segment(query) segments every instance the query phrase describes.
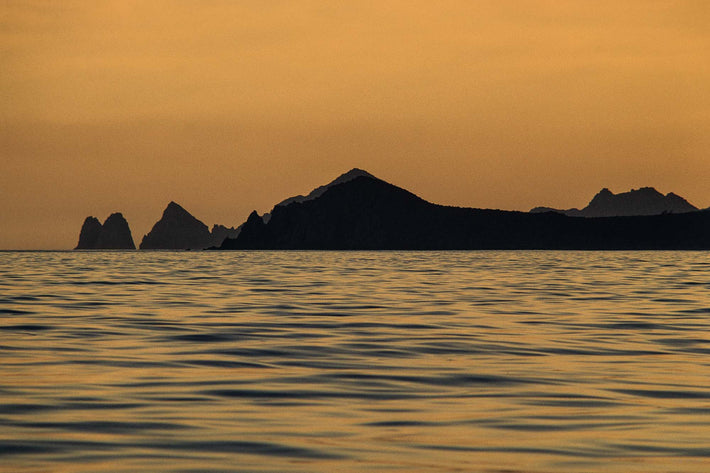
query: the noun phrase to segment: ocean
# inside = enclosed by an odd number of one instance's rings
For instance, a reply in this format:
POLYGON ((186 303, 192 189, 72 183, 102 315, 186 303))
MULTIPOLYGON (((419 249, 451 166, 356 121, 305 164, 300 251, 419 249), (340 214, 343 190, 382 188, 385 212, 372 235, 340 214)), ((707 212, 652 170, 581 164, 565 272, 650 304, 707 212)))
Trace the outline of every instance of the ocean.
POLYGON ((72 251, 66 252, 0 252, 0 472, 350 472, 373 471, 426 472, 704 472, 710 465, 710 252, 583 252, 527 251, 399 252, 265 252, 72 251))

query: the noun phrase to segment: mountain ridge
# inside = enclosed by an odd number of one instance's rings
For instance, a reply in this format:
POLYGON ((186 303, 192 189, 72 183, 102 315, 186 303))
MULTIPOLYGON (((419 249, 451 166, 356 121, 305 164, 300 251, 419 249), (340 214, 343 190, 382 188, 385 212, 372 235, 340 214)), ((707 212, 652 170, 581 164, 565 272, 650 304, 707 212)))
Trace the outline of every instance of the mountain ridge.
POLYGON ((585 208, 581 209, 573 208, 564 210, 547 207, 536 207, 530 210, 531 213, 552 212, 562 213, 568 216, 589 218, 623 216, 658 215, 665 213, 684 213, 698 211, 699 209, 680 196, 672 192, 664 195, 652 187, 642 187, 617 194, 612 193, 608 188, 604 188, 596 194, 585 208))
POLYGON ((253 211, 237 239, 225 239, 220 249, 244 249, 407 250, 496 249, 710 249, 710 212, 695 212, 652 216, 576 218, 553 212, 535 213, 444 206, 428 202, 412 193, 374 177, 360 176, 347 182, 332 186, 315 199, 275 207, 271 219, 266 223, 253 211))
MULTIPOLYGON (((357 177, 364 176, 373 178, 377 178, 365 170, 356 167, 340 175, 332 181, 324 185, 317 187, 305 196, 303 195, 292 196, 276 204, 274 208, 281 206, 285 206, 295 202, 302 202, 315 199, 320 196, 326 191, 333 186, 347 182, 357 177)), ((263 214, 262 218, 266 224, 271 217, 271 212, 263 214)))

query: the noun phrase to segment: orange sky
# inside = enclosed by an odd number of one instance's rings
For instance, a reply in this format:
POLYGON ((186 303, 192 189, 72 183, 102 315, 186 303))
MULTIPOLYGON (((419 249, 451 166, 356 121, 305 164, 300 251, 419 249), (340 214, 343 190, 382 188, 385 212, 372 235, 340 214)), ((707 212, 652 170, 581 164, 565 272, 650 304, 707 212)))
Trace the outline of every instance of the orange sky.
POLYGON ((527 210, 534 206, 583 207, 602 186, 618 192, 649 185, 665 192, 675 191, 702 208, 710 205, 710 1, 456 1, 218 0, 88 1, 5 0, 0 3, 0 249, 73 248, 83 219, 91 214, 103 221, 111 212, 121 211, 130 223, 136 245, 173 199, 207 224, 239 225, 253 208, 263 213, 283 198, 306 192, 357 166, 434 202, 464 206, 527 210))

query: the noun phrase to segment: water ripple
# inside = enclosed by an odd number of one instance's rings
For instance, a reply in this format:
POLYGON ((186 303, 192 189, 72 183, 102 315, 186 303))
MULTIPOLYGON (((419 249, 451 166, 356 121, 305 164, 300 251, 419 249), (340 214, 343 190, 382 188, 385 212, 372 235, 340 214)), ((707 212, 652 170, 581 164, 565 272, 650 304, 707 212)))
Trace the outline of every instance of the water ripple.
POLYGON ((523 472, 652 471, 705 472, 708 460, 710 352, 710 253, 697 252, 0 252, 0 457, 3 471, 164 472, 497 471, 523 472))

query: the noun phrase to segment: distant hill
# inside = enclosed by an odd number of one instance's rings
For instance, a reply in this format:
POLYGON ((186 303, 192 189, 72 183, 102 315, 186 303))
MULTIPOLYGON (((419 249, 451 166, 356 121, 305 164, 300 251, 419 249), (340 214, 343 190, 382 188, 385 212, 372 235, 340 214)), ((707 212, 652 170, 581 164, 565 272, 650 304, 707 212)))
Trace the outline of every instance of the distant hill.
POLYGON ((219 246, 226 237, 237 237, 239 230, 215 224, 211 232, 206 225, 178 204, 171 201, 164 211, 160 220, 156 222, 150 232, 143 237, 139 249, 202 249, 213 246, 219 246))
POLYGON ((210 246, 217 246, 221 245, 225 238, 236 238, 241 230, 241 225, 236 228, 232 227, 227 227, 223 225, 214 224, 211 231, 211 235, 210 246))
POLYGON ((332 187, 352 180, 358 177, 366 176, 364 177, 375 178, 375 177, 366 171, 358 168, 354 168, 349 171, 341 175, 329 183, 318 187, 305 196, 300 195, 286 199, 278 204, 276 206, 285 206, 295 202, 302 202, 314 199, 321 196, 326 191, 332 187))
POLYGON ((399 249, 405 250, 486 249, 710 249, 710 213, 706 212, 644 216, 582 219, 569 217, 560 213, 530 213, 451 207, 432 204, 407 191, 367 174, 329 187, 317 197, 275 206, 268 223, 254 211, 244 224, 236 239, 226 239, 219 249, 302 249, 341 250, 355 249, 372 250, 399 249))
POLYGON ((96 217, 90 216, 85 219, 80 232, 79 241, 75 249, 136 249, 129 226, 127 222, 121 213, 112 213, 105 221, 103 226, 96 217))
MULTIPOLYGON (((288 198, 275 205, 278 206, 285 206, 295 202, 303 202, 311 200, 321 196, 324 192, 333 186, 347 182, 362 176, 373 178, 375 177, 363 169, 354 168, 349 171, 341 175, 329 183, 318 187, 310 192, 307 196, 300 195, 288 198)), ((271 213, 267 213, 262 216, 265 223, 268 222, 271 217, 271 213)))
POLYGON ((652 187, 645 187, 618 194, 612 193, 609 189, 605 188, 598 192, 586 207, 580 210, 575 208, 563 210, 546 207, 535 207, 529 212, 536 213, 553 211, 570 216, 591 218, 598 217, 657 215, 668 213, 685 213, 699 210, 683 198, 671 192, 664 195, 652 187))

